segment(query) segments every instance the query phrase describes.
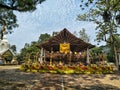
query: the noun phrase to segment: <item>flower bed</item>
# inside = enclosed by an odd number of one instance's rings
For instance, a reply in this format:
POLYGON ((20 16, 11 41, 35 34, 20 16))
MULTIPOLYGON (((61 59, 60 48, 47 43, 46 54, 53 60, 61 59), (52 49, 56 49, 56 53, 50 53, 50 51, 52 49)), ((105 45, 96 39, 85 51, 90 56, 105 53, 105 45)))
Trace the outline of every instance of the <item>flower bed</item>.
POLYGON ((99 65, 99 66, 95 64, 92 64, 88 66, 86 66, 80 63, 80 64, 69 66, 71 65, 63 65, 59 64, 55 65, 47 65, 45 64, 41 65, 38 63, 31 63, 33 64, 28 63, 26 64, 22 64, 20 68, 20 70, 30 72, 40 72, 45 73, 45 72, 49 73, 53 73, 68 74, 102 74, 113 73, 113 67, 111 66, 103 65, 99 65))

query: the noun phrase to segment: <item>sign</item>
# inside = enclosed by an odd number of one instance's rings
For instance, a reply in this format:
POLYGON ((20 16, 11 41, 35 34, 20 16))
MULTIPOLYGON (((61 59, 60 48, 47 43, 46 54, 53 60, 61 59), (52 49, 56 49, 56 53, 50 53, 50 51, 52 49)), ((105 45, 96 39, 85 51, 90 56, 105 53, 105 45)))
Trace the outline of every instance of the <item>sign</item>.
POLYGON ((70 51, 70 43, 63 43, 65 44, 60 44, 60 52, 63 53, 69 53, 70 51))

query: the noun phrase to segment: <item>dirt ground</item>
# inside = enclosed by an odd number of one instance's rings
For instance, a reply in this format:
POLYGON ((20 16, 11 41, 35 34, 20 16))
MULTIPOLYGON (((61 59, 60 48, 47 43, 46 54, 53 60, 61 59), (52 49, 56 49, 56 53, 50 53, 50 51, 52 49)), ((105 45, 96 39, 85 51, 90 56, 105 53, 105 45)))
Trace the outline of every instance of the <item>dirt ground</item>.
POLYGON ((115 74, 88 74, 90 75, 82 74, 77 75, 75 74, 70 74, 66 75, 45 73, 29 73, 23 72, 19 70, 19 65, 13 66, 14 65, 10 66, 0 66, 0 90, 120 90, 120 72, 115 72, 115 74))

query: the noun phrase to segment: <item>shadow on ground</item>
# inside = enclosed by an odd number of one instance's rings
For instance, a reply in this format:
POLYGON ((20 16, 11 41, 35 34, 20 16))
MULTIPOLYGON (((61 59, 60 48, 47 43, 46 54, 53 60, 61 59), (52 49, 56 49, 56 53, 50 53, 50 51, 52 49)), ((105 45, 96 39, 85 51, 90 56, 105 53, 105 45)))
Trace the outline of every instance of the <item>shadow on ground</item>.
MULTIPOLYGON (((27 72, 29 73, 18 71, 20 70, 14 69, 9 70, 5 69, 7 70, 1 70, 0 73, 0 90, 120 90, 118 87, 107 84, 102 84, 102 82, 98 79, 104 79, 106 76, 106 74, 93 74, 87 75, 83 74, 77 75, 72 74, 66 75, 57 74, 43 73, 33 73, 27 72)), ((112 80, 120 80, 120 78, 115 76, 113 75, 115 74, 110 74, 114 76, 109 78, 112 80)), ((116 74, 119 75, 119 73, 116 74)))

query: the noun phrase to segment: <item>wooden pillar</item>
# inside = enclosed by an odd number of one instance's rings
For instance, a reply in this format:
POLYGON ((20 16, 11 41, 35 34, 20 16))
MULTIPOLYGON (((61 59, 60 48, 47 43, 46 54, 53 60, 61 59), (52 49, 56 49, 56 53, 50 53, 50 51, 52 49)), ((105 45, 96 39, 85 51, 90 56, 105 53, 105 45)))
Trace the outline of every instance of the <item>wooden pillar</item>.
POLYGON ((46 62, 45 58, 46 58, 45 48, 44 50, 43 48, 43 52, 44 62, 46 62))
POLYGON ((39 62, 42 63, 43 63, 43 48, 41 48, 40 58, 39 62))
POLYGON ((89 54, 90 56, 89 48, 87 48, 87 61, 86 62, 89 66, 90 62, 90 59, 89 54))
POLYGON ((38 61, 39 57, 39 52, 37 52, 36 57, 36 61, 38 61))
POLYGON ((52 65, 53 53, 52 49, 53 51, 53 48, 51 48, 50 57, 50 65, 52 65))
POLYGON ((71 64, 72 56, 72 52, 70 50, 69 57, 69 64, 71 64))
POLYGON ((118 65, 120 71, 120 53, 118 53, 118 65))

